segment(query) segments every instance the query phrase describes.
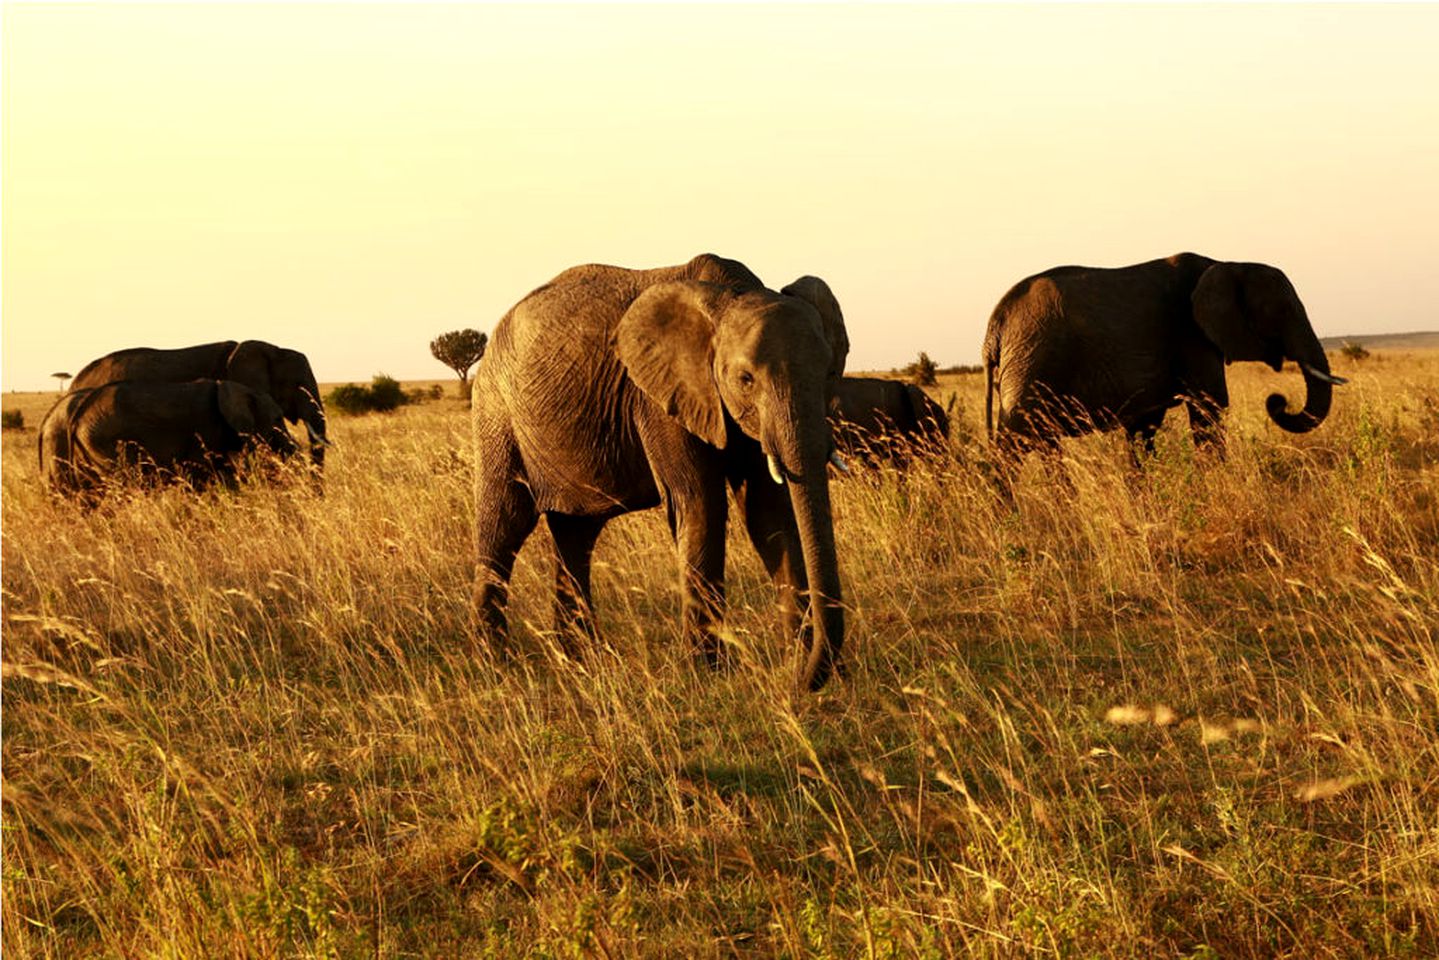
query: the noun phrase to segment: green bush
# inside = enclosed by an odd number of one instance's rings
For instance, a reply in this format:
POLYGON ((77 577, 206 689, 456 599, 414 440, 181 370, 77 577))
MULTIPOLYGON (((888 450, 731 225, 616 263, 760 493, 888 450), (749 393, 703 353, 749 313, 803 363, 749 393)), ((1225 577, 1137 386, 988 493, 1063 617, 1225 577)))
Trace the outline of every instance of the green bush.
POLYGON ((326 407, 350 415, 356 415, 369 412, 383 412, 393 410, 411 400, 397 380, 382 373, 375 376, 368 387, 351 383, 334 388, 325 398, 326 407))
POLYGON ((395 409, 407 402, 407 398, 401 384, 393 378, 382 373, 375 376, 369 389, 372 405, 372 409, 383 412, 395 409))

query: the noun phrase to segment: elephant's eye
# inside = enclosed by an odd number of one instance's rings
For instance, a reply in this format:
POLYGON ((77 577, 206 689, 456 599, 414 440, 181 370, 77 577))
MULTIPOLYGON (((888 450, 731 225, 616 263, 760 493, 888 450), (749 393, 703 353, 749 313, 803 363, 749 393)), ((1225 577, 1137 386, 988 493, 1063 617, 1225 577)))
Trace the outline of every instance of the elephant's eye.
POLYGON ((748 371, 743 371, 738 374, 737 380, 740 384, 747 389, 752 387, 754 383, 754 375, 748 371))

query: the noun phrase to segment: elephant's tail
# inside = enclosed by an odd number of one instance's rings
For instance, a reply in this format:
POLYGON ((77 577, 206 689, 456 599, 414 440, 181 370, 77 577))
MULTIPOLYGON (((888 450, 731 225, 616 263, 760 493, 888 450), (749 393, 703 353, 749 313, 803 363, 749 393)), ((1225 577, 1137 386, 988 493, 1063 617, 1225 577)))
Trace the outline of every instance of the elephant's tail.
POLYGON ((995 386, 995 374, 997 366, 997 355, 992 359, 985 357, 985 415, 986 435, 988 440, 993 441, 994 435, 993 402, 995 386))
POLYGON ((992 316, 986 331, 986 336, 982 346, 982 359, 985 369, 985 421, 987 438, 992 442, 994 437, 994 404, 995 376, 999 361, 1000 345, 996 318, 999 309, 996 307, 996 316, 992 316))

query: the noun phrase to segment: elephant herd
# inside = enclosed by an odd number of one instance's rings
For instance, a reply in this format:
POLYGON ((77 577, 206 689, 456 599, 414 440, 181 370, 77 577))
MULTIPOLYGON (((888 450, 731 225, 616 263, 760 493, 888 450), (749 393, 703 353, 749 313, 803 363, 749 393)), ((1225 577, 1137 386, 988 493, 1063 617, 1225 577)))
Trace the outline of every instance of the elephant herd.
MULTIPOLYGON (((625 513, 662 505, 679 555, 683 634, 702 658, 715 667, 727 659, 722 634, 726 533, 731 505, 777 590, 783 631, 801 643, 800 687, 817 690, 843 668, 844 614, 827 467, 845 470, 841 449, 862 460, 897 461, 947 437, 949 417, 921 389, 892 381, 843 377, 850 342, 841 308, 825 281, 806 275, 775 291, 739 262, 705 253, 680 266, 643 270, 591 264, 567 270, 524 297, 499 321, 472 386, 475 504, 474 626, 485 643, 504 649, 508 584, 518 551, 543 516, 556 548, 555 615, 558 636, 571 654, 595 634, 591 597, 591 553, 607 521, 625 513)), ((1123 268, 1060 267, 1026 278, 1006 293, 992 313, 983 344, 987 426, 1003 463, 1089 430, 1123 428, 1138 445, 1149 446, 1169 407, 1185 405, 1197 445, 1223 449, 1218 415, 1229 404, 1223 366, 1237 360, 1300 364, 1308 393, 1298 413, 1277 393, 1265 403, 1271 420, 1289 432, 1309 431, 1326 418, 1336 378, 1290 281, 1271 265, 1222 262, 1188 253, 1123 268)), ((283 421, 305 423, 316 468, 328 443, 315 379, 303 354, 248 340, 176 350, 122 350, 87 366, 41 427, 41 471, 54 489, 74 489, 113 468, 127 443, 163 471, 229 478, 238 452, 258 442, 286 455, 294 449, 283 421)))
POLYGON ((284 422, 302 423, 307 430, 312 464, 321 469, 327 440, 323 407, 313 372, 304 353, 253 340, 243 342, 227 341, 171 350, 136 348, 111 353, 86 365, 42 421, 38 441, 40 472, 45 483, 54 491, 93 500, 105 480, 129 467, 146 477, 175 477, 198 487, 217 479, 233 486, 238 459, 249 448, 259 444, 286 458, 298 448, 284 422))

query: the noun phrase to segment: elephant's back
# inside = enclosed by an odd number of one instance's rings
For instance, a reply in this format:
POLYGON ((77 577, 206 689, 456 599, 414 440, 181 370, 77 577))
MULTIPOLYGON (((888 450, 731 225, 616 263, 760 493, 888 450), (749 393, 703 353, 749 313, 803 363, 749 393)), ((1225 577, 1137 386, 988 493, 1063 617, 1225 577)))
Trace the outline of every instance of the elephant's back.
POLYGON ((1079 416, 1074 428, 1083 430, 1087 419, 1125 418, 1134 411, 1166 406, 1170 395, 1170 319, 1177 297, 1173 265, 1163 260, 1121 268, 1061 267, 1039 274, 1016 286, 1006 305, 998 349, 1001 409, 1032 410, 1058 403, 1061 410, 1079 416))
POLYGON ((222 376, 225 360, 238 344, 234 341, 224 341, 182 348, 168 349, 137 347, 113 352, 90 362, 72 379, 70 391, 99 387, 107 383, 126 381, 179 382, 201 378, 222 376))
POLYGON ((901 394, 904 384, 880 378, 844 377, 836 390, 836 415, 841 422, 870 433, 892 429, 897 419, 901 394))

